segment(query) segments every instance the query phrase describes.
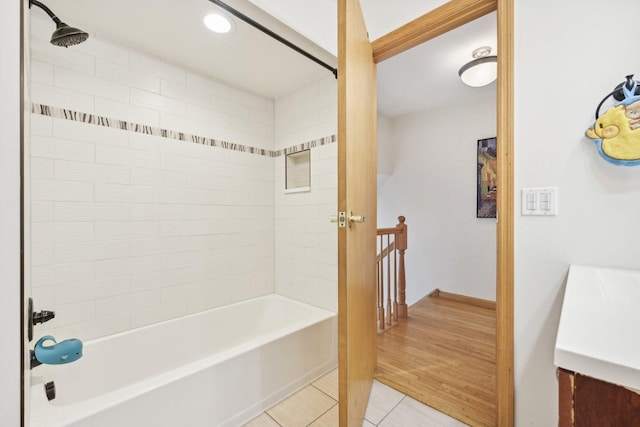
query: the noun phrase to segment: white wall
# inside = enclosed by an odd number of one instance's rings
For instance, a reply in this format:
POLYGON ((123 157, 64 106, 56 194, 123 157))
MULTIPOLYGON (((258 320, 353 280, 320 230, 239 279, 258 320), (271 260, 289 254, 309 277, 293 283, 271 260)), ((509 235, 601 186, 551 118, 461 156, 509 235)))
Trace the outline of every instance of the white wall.
MULTIPOLYGON (((337 212, 337 142, 311 148, 311 192, 284 194, 285 170, 285 156, 275 158, 275 216, 276 292, 337 312, 337 226, 328 219, 337 212)), ((337 82, 330 73, 327 77, 304 87, 291 94, 277 99, 275 105, 275 121, 276 147, 282 148, 334 135, 337 131, 337 82)))
POLYGON ((379 113, 377 123, 378 153, 378 169, 379 181, 380 179, 380 175, 387 177, 393 174, 396 160, 396 148, 395 137, 393 133, 393 119, 390 118, 379 113))
POLYGON ((496 106, 495 93, 467 99, 463 103, 398 117, 392 120, 391 135, 394 159, 392 176, 378 190, 378 220, 380 226, 389 227, 396 225, 398 215, 405 215, 409 231, 406 255, 407 300, 410 305, 436 288, 449 292, 495 301, 496 237, 495 219, 476 218, 477 140, 494 136, 496 131, 496 106))
POLYGON ((0 419, 3 425, 12 426, 20 426, 20 388, 21 378, 20 365, 22 336, 20 325, 21 310, 20 303, 20 136, 21 129, 20 116, 20 79, 20 38, 21 6, 19 1, 2 3, 0 17, 0 38, 3 42, 2 55, 0 63, 0 135, 0 294, 0 335, 3 341, 3 350, 0 355, 0 419))
MULTIPOLYGON (((56 310, 56 319, 37 329, 37 336, 50 332, 61 338, 73 336, 89 339, 274 292, 273 157, 243 152, 42 115, 32 114, 33 294, 37 307, 56 310)), ((32 101, 38 103, 175 131, 273 150, 273 100, 244 93, 96 36, 71 50, 49 45, 51 22, 34 17, 32 52, 33 77, 32 101)))
POLYGON ((595 109, 600 100, 629 74, 634 73, 640 78, 640 57, 637 53, 637 18, 640 14, 640 3, 635 0, 617 0, 612 2, 571 0, 562 2, 548 0, 533 2, 518 0, 515 5, 515 167, 516 201, 515 246, 515 371, 516 425, 521 426, 549 426, 557 424, 557 385, 553 360, 554 343, 568 268, 573 263, 640 269, 640 232, 637 224, 640 211, 640 167, 615 167, 599 157, 593 143, 584 136, 585 129, 593 122, 595 109), (557 218, 521 217, 519 213, 521 187, 558 186, 559 210, 557 218))

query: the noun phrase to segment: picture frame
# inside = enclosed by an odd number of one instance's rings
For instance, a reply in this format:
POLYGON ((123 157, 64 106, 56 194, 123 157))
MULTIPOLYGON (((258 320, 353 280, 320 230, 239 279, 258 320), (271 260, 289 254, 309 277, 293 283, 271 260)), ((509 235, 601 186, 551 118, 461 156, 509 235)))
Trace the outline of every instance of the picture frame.
POLYGON ((476 218, 496 218, 497 204, 497 159, 496 155, 497 149, 497 137, 491 137, 477 140, 477 207, 476 218))

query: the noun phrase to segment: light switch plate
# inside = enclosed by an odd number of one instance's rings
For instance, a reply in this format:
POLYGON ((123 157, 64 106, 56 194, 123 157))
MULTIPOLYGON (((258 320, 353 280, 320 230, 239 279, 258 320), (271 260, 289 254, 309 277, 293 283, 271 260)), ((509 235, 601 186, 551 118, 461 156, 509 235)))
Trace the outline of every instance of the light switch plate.
POLYGON ((558 203, 557 196, 557 187, 543 187, 539 188, 522 188, 522 205, 521 214, 524 216, 556 216, 557 214, 558 203))

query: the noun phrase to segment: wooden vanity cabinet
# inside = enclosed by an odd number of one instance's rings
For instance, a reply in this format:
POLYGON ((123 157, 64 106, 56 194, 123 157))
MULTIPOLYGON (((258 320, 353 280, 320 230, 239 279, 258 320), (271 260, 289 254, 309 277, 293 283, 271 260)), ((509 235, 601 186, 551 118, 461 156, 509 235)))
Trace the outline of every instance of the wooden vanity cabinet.
POLYGON ((557 372, 559 388, 559 427, 640 427, 640 395, 636 392, 623 387, 559 368, 557 372))

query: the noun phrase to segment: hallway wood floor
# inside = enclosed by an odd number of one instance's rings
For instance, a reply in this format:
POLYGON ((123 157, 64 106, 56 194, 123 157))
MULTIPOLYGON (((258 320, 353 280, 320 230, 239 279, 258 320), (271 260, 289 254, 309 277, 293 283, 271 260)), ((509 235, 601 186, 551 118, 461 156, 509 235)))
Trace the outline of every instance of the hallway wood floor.
POLYGON ((409 308, 409 318, 378 337, 378 367, 374 378, 413 398, 472 426, 496 426, 496 410, 495 319, 495 310, 480 307, 438 296, 427 296, 409 308))

